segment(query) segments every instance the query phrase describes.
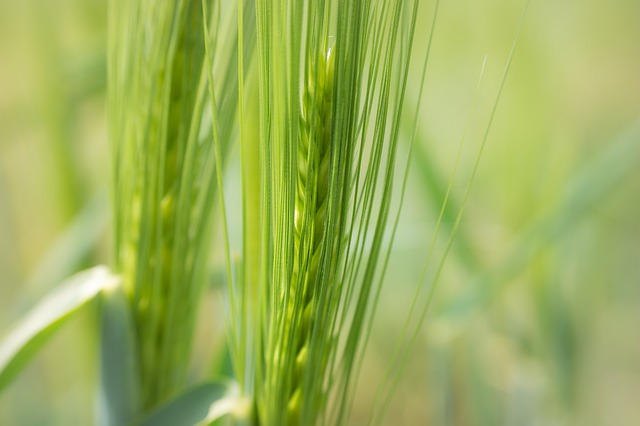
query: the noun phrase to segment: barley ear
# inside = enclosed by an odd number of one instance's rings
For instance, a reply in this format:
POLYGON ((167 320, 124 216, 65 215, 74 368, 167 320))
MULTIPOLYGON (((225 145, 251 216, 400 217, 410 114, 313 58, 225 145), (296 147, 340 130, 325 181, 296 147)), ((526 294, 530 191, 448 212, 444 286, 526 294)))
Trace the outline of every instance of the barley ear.
MULTIPOLYGON (((318 278, 318 265, 325 243, 323 233, 325 227, 329 178, 331 131, 332 132, 333 56, 329 49, 326 58, 322 54, 316 63, 310 62, 309 77, 302 95, 297 163, 298 167, 297 189, 295 207, 295 262, 289 297, 289 315, 301 314, 300 325, 293 339, 293 349, 296 354, 296 371, 293 376, 292 392, 287 406, 288 424, 299 424, 303 372, 308 361, 307 352, 313 326, 314 296, 319 285, 331 285, 331 282, 320 282, 318 278)), ((318 409, 319 400, 313 408, 318 409)), ((326 339, 328 346, 331 339, 326 339)))

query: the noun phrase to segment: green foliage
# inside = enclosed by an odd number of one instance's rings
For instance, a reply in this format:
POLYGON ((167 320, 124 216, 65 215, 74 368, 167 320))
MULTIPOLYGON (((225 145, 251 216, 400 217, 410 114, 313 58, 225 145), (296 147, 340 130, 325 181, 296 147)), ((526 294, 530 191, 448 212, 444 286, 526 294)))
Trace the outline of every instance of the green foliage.
POLYGON ((226 415, 237 412, 242 403, 238 402, 237 387, 233 383, 208 382, 187 390, 177 397, 163 405, 136 424, 140 426, 205 426, 226 415))
MULTIPOLYGON (((479 2, 445 15, 435 47, 441 69, 430 88, 432 106, 427 116, 420 110, 433 29, 425 25, 434 2, 408 1, 196 0, 154 1, 109 0, 108 97, 112 159, 115 268, 123 280, 101 269, 70 279, 9 332, 0 347, 0 389, 4 389, 48 339, 92 299, 101 299, 99 424, 205 425, 232 413, 234 422, 257 425, 383 423, 390 407, 406 419, 426 413, 429 423, 483 424, 535 422, 545 423, 598 421, 593 411, 620 425, 638 408, 627 400, 637 386, 637 344, 624 333, 624 324, 636 323, 633 209, 612 209, 606 199, 638 174, 638 122, 563 185, 557 174, 574 175, 566 165, 592 147, 587 143, 636 114, 615 103, 614 81, 626 95, 636 87, 623 76, 636 65, 624 49, 610 49, 608 38, 630 33, 602 31, 588 47, 607 55, 573 64, 584 53, 555 36, 553 46, 541 42, 561 28, 563 36, 582 34, 575 24, 593 11, 587 0, 581 14, 562 20, 541 12, 539 39, 523 39, 531 57, 525 66, 523 105, 509 105, 502 145, 492 151, 499 158, 477 177, 493 184, 477 201, 468 198, 480 158, 442 146, 424 147, 461 126, 442 111, 460 115, 454 86, 465 92, 461 41, 477 40, 490 72, 495 59, 476 24, 497 21, 493 40, 510 40, 497 16, 486 16, 493 2, 479 2), (228 349, 239 385, 208 381, 187 387, 193 329, 208 277, 221 277, 207 270, 215 218, 220 219, 229 288, 228 349), (426 260, 414 247, 400 254, 402 261, 426 268, 413 294, 414 270, 395 272, 391 252, 398 229, 399 243, 428 244, 426 260), (420 332, 429 308, 443 289, 448 297, 427 337, 420 332), (403 370, 414 371, 412 361, 435 369, 405 394, 403 370), (360 371, 367 391, 381 382, 371 408, 355 398, 360 371), (531 89, 531 74, 552 68, 547 90, 531 89), (439 174, 442 152, 455 164, 449 182, 439 174), (388 265, 394 279, 391 300, 380 296, 388 265), (450 250, 465 268, 447 272, 442 265, 450 250), (400 222, 405 194, 416 224, 400 222), (462 194, 456 197, 456 170, 467 165, 462 194), (408 164, 418 165, 420 190, 411 187, 408 164), (613 79, 602 78, 601 63, 620 70, 613 79), (242 212, 229 201, 238 202, 237 183, 225 178, 241 178, 242 212), (544 62, 548 50, 572 66, 544 62), (522 218, 500 210, 501 203, 514 204, 522 218), (363 362, 370 337, 379 350, 363 362), (107 286, 78 282, 103 275, 107 286), (379 308, 392 312, 372 329, 379 308), (534 169, 528 186, 519 183, 527 167, 534 169), (241 238, 229 228, 237 224, 242 216, 241 238), (478 208, 461 220, 466 203, 478 208), (511 250, 501 254, 501 241, 512 242, 511 250), (413 346, 427 351, 411 360, 413 346), (241 171, 224 171, 239 159, 241 171), (421 75, 411 67, 424 58, 421 75), (420 212, 425 197, 431 205, 420 212)), ((39 212, 37 224, 23 213, 32 207, 0 208, 4 250, 12 259, 0 261, 13 283, 20 274, 32 276, 24 292, 36 291, 76 269, 99 242, 106 218, 101 197, 85 205, 34 273, 26 253, 48 238, 34 238, 56 214, 68 218, 91 188, 82 180, 88 172, 70 141, 84 135, 86 98, 101 96, 104 56, 71 58, 90 67, 66 70, 67 41, 51 29, 60 24, 35 2, 35 27, 40 83, 24 79, 36 88, 42 124, 32 132, 46 134, 59 200, 50 213, 39 212)), ((20 385, 0 410, 0 423, 13 424, 30 407, 14 410, 14 400, 23 401, 20 385)), ((462 139, 480 137, 483 150, 489 126, 481 113, 476 127, 474 111, 462 139)), ((13 201, 13 174, 0 175, 1 199, 13 201)), ((1 153, 10 165, 17 151, 38 152, 21 141, 1 153)), ((4 117, 2 123, 29 122, 32 111, 4 117)), ((44 364, 43 395, 58 377, 44 364)), ((75 400, 79 385, 55 398, 75 400)), ((596 21, 604 23, 617 7, 609 7, 596 21)), ((65 2, 63 15, 80 7, 65 2)), ((489 92, 502 94, 503 80, 489 92)), ((11 287, 1 286, 11 301, 11 287)))
POLYGON ((2 338, 0 348, 0 391, 4 389, 42 347, 73 315, 90 302, 102 291, 118 285, 119 279, 111 274, 107 268, 101 266, 76 274, 62 283, 46 297, 23 318, 9 329, 6 335, 2 338))
POLYGON ((114 426, 130 424, 133 419, 142 411, 142 407, 137 346, 135 338, 135 329, 129 302, 121 285, 103 293, 101 300, 100 333, 100 361, 99 390, 96 411, 96 423, 101 426, 114 426))

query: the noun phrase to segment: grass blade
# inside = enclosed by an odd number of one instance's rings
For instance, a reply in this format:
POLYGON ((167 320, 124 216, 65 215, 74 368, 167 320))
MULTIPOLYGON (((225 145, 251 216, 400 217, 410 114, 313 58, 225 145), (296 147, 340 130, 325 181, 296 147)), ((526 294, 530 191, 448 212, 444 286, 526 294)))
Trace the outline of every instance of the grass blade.
POLYGON ((95 298, 103 289, 116 286, 119 280, 104 266, 99 266, 75 275, 64 282, 45 298, 21 320, 10 328, 0 344, 0 392, 26 366, 29 361, 56 331, 80 309, 95 298))

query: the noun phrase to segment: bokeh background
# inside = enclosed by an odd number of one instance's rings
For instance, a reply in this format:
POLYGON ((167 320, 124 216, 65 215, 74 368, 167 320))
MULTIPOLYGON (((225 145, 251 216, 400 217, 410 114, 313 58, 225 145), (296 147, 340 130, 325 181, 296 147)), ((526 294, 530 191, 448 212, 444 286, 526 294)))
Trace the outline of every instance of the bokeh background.
MULTIPOLYGON (((636 425, 640 418, 640 5, 636 0, 532 0, 455 242, 446 261, 432 304, 405 369, 385 423, 411 425, 636 425)), ((66 275, 92 264, 109 262, 109 156, 106 132, 105 95, 106 0, 0 0, 0 333, 66 275)), ((503 70, 524 9, 524 1, 486 0, 446 0, 440 4, 406 201, 371 346, 362 371, 353 423, 366 419, 394 339, 401 327, 424 263, 460 142, 469 121, 467 136, 426 284, 428 289, 460 206, 499 88, 503 70)), ((96 369, 96 310, 88 308, 62 331, 0 397, 0 425, 91 425, 96 369)), ((204 301, 200 340, 210 342, 197 352, 196 371, 205 371, 211 354, 221 345, 220 291, 204 301)), ((426 49, 434 2, 423 0, 416 51, 426 49)), ((415 105, 419 84, 416 73, 410 83, 408 103, 415 105)))

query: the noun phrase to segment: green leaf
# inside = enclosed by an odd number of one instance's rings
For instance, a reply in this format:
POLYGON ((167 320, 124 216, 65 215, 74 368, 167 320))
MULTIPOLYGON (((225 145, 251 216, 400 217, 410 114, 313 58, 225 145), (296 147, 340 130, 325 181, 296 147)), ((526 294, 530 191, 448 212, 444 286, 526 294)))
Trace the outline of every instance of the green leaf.
POLYGON ((148 417, 138 424, 142 426, 204 426, 228 414, 247 412, 249 405, 245 399, 239 397, 238 387, 235 383, 217 382, 208 382, 193 388, 180 395, 152 413, 148 417))
POLYGON ((100 354, 100 387, 98 399, 96 424, 103 426, 118 426, 130 423, 141 411, 141 392, 138 365, 138 356, 135 337, 135 330, 130 305, 121 285, 103 292, 101 299, 101 331, 100 354))
POLYGON ((21 320, 12 326, 0 341, 0 391, 2 391, 56 331, 82 307, 95 298, 101 290, 110 287, 116 286, 119 280, 116 276, 112 275, 106 267, 98 266, 75 275, 65 281, 46 297, 21 320))

